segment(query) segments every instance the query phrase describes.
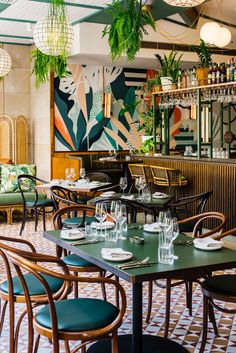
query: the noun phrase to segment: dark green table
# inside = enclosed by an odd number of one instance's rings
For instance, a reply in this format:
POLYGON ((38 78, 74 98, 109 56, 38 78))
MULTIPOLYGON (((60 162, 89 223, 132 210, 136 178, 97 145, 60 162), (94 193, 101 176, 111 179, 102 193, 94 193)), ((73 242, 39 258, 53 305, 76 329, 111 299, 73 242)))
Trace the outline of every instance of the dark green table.
MULTIPOLYGON (((121 343, 119 352, 124 353, 163 353, 159 350, 158 343, 155 347, 155 340, 158 341, 158 337, 142 335, 142 283, 145 281, 167 278, 173 278, 180 273, 181 276, 191 274, 191 275, 213 271, 236 267, 236 251, 231 250, 224 248, 220 250, 210 251, 202 251, 197 249, 192 245, 187 246, 179 245, 175 245, 175 255, 179 255, 179 259, 175 261, 173 265, 166 265, 158 263, 157 253, 158 239, 158 234, 144 232, 142 229, 129 229, 127 239, 125 240, 120 240, 116 243, 110 242, 101 242, 96 244, 71 246, 68 241, 60 239, 60 231, 44 231, 44 237, 65 249, 69 250, 96 265, 131 283, 132 285, 133 307, 132 342, 127 343, 127 335, 120 336, 121 343), (118 269, 115 265, 119 263, 104 260, 101 255, 101 249, 104 247, 120 247, 133 253, 135 259, 143 259, 149 255, 151 262, 157 262, 153 266, 135 269, 123 270, 118 269), (145 243, 141 245, 130 243, 129 237, 133 235, 139 235, 145 238, 145 243), (130 343, 130 350, 126 345, 130 343), (122 345, 122 338, 124 338, 124 342, 122 345)), ((110 349, 98 343, 88 349, 88 353, 110 353, 110 349)), ((189 239, 184 235, 180 235, 178 239, 189 239)))

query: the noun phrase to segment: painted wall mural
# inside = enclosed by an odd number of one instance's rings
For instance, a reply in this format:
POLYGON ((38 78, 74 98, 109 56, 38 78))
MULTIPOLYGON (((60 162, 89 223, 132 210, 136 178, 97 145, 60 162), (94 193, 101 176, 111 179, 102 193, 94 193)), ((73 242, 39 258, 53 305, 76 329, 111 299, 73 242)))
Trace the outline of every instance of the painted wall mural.
POLYGON ((60 80, 56 77, 54 81, 54 91, 55 113, 54 119, 55 141, 55 151, 87 151, 118 150, 135 148, 139 148, 142 142, 140 133, 137 130, 137 111, 126 112, 123 116, 120 113, 125 104, 134 104, 135 100, 135 90, 141 83, 146 81, 147 70, 139 69, 129 69, 117 67, 110 67, 78 65, 69 65, 71 76, 60 80), (111 93, 112 101, 110 118, 106 118, 103 113, 103 105, 104 93, 111 93))

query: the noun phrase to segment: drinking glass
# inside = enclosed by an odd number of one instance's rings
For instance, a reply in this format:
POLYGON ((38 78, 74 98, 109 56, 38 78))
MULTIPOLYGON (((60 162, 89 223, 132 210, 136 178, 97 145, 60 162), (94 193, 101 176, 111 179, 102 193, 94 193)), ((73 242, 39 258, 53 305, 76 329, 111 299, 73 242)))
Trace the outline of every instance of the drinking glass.
POLYGON ((147 184, 145 176, 141 176, 139 179, 139 183, 142 191, 142 193, 144 189, 147 185, 147 184))
POLYGON ((110 208, 110 214, 112 218, 116 221, 115 216, 116 205, 117 201, 113 200, 111 203, 110 208))
POLYGON ((124 196, 124 192, 128 185, 127 178, 128 177, 121 177, 120 180, 119 184, 121 189, 122 189, 123 193, 124 196))
POLYGON ((140 184, 140 180, 141 179, 137 178, 135 180, 135 186, 138 191, 138 199, 140 196, 140 192, 142 188, 142 186, 140 184))
POLYGON ((126 205, 125 205, 121 203, 117 203, 116 208, 115 216, 117 221, 117 227, 118 239, 122 239, 123 240, 127 238, 123 236, 127 231, 127 214, 126 205))
MULTIPOLYGON (((102 224, 105 220, 107 216, 107 207, 105 203, 101 202, 100 204, 100 202, 96 204, 95 215, 95 216, 100 223, 101 234, 102 236, 102 224)), ((97 229, 98 231, 98 226, 97 229)))
POLYGON ((160 224, 161 222, 164 227, 166 223, 168 218, 170 218, 171 214, 170 216, 170 211, 160 211, 159 214, 159 222, 160 224))
POLYGON ((159 233, 158 242, 158 261, 163 264, 173 264, 174 260, 173 244, 168 237, 166 232, 161 232, 159 233))
POLYGON ((71 180, 74 180, 75 176, 76 176, 76 172, 75 168, 70 168, 70 174, 71 180))
POLYGON ((71 178, 71 175, 70 168, 66 168, 65 171, 65 177, 67 182, 69 182, 71 178))
POLYGON ((85 168, 80 168, 80 176, 83 180, 84 179, 86 175, 86 172, 85 168))

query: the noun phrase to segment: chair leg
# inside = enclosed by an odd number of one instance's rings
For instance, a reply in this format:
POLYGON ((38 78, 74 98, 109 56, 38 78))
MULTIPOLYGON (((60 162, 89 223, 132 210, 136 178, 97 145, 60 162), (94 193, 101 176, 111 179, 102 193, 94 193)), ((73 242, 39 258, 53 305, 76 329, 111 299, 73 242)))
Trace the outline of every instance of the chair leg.
POLYGON ((202 338, 202 342, 200 348, 199 353, 203 353, 206 343, 207 338, 208 322, 208 314, 209 304, 208 299, 204 294, 203 296, 203 325, 202 338))
POLYGON ((24 209, 23 211, 22 220, 21 227, 19 235, 21 236, 23 231, 24 230, 27 217, 27 209, 24 209))
POLYGON ((117 332, 114 332, 112 335, 111 346, 112 344, 111 353, 119 353, 118 350, 118 339, 117 332))
POLYGON ((69 342, 68 341, 64 341, 65 351, 65 353, 70 353, 70 349, 69 342))
POLYGON ((171 296, 171 281, 172 280, 168 279, 166 281, 166 305, 165 320, 164 337, 164 338, 168 338, 169 324, 170 318, 170 314, 171 296))
POLYGON ((37 353, 38 351, 38 350, 40 339, 41 336, 39 335, 37 335, 35 342, 34 349, 33 353, 37 353))
POLYGON ((42 207, 42 211, 43 225, 43 229, 45 232, 46 228, 46 222, 45 211, 45 207, 42 207))
POLYGON ((186 305, 189 311, 189 315, 192 316, 192 287, 193 283, 191 281, 187 281, 185 284, 186 288, 186 305))
POLYGON ((153 281, 149 281, 148 284, 148 301, 147 312, 145 322, 148 323, 149 323, 151 314, 152 304, 153 288, 153 281))
MULTIPOLYGON (((78 282, 74 282, 73 286, 74 292, 74 298, 78 298, 79 289, 78 288, 78 282)), ((73 272, 74 276, 78 276, 78 272, 73 272)))
POLYGON ((39 215, 38 210, 39 209, 35 208, 35 231, 37 231, 38 223, 38 219, 39 215))
MULTIPOLYGON (((119 309, 119 292, 117 288, 115 293, 116 299, 116 305, 119 309)), ((115 279, 118 283, 119 281, 119 277, 117 276, 115 276, 115 279)))
POLYGON ((208 306, 209 314, 209 319, 213 326, 214 332, 217 337, 219 335, 218 330, 216 323, 214 312, 213 305, 212 307, 211 303, 209 303, 209 308, 208 306))
POLYGON ((8 302, 6 301, 5 301, 1 309, 1 313, 0 326, 0 335, 1 337, 4 322, 6 310, 8 302))
MULTIPOLYGON (((104 301, 107 301, 106 292, 105 285, 106 284, 102 283, 101 284, 102 293, 104 301)), ((99 273, 99 277, 104 278, 105 276, 105 271, 100 271, 99 273)))

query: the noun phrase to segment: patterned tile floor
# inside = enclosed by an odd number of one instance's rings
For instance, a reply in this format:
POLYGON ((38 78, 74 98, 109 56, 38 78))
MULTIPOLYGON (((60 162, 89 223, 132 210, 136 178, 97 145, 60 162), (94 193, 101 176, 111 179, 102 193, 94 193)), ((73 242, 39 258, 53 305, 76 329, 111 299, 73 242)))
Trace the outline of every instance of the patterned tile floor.
MULTIPOLYGON (((188 311, 185 307, 185 292, 183 287, 175 287, 172 291, 172 303, 170 327, 170 333, 169 337, 184 346, 192 353, 198 353, 201 340, 202 318, 202 297, 200 289, 198 285, 194 290, 193 297, 193 317, 188 316, 188 311)), ((215 337, 212 329, 210 328, 205 352, 219 352, 236 353, 236 322, 234 316, 216 312, 216 317, 219 329, 220 337, 215 337)), ((156 288, 153 302, 152 319, 149 325, 144 324, 144 333, 149 334, 163 336, 163 328, 165 317, 165 290, 156 288)), ((27 222, 24 237, 32 242, 36 247, 38 251, 52 254, 54 251, 54 246, 49 242, 43 239, 41 231, 34 232, 34 227, 32 222, 27 222)), ((131 294, 131 286, 125 282, 122 282, 126 291, 128 302, 127 311, 122 325, 120 329, 120 333, 130 333, 132 321, 131 294)), ((15 223, 10 226, 1 221, 0 226, 1 234, 16 237, 19 233, 20 223, 15 223)), ((0 352, 5 353, 9 352, 8 339, 8 317, 6 317, 4 327, 0 341, 0 352)), ((27 353, 27 324, 25 321, 22 325, 18 353, 27 353)), ((99 297, 101 294, 100 288, 89 285, 80 288, 80 296, 86 296, 99 297)), ((39 353, 48 353, 52 352, 52 348, 46 339, 42 339, 40 344, 39 353)), ((147 289, 144 285, 144 316, 146 313, 146 305, 147 301, 146 293, 147 289)), ((0 267, 0 280, 4 280, 4 274, 3 267, 0 267)), ((108 294, 109 298, 113 298, 113 293, 108 288, 108 294)), ((21 311, 23 307, 18 304, 17 312, 21 311)), ((49 221, 46 229, 53 229, 49 221)), ((61 352, 64 352, 63 345, 61 352)), ((227 271, 229 274, 233 271, 227 271)))

